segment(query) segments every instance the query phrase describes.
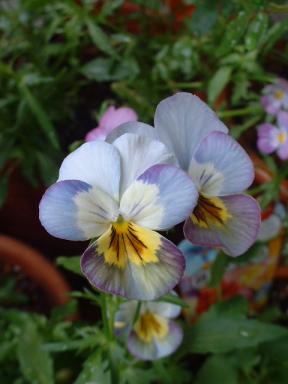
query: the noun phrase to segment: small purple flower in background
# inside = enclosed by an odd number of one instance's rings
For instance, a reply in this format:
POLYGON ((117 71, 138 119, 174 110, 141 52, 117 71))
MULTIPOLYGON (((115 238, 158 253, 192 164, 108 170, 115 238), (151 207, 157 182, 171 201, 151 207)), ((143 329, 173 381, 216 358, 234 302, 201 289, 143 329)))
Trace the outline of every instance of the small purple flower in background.
POLYGON ((137 121, 138 117, 136 113, 133 109, 125 107, 115 108, 114 106, 110 106, 107 110, 103 115, 99 122, 99 125, 88 133, 85 138, 86 142, 90 141, 99 140, 105 140, 106 136, 115 128, 120 125, 124 123, 133 121, 137 121))
POLYGON ((261 99, 261 103, 263 107, 268 114, 275 115, 279 110, 288 108, 288 82, 283 79, 279 79, 273 84, 269 85, 265 87, 263 91, 264 95, 261 99))
POLYGON ((183 337, 183 332, 181 328, 175 321, 171 320, 179 316, 181 309, 178 305, 165 302, 145 302, 139 303, 136 301, 130 301, 121 304, 119 310, 116 315, 115 327, 116 331, 121 330, 128 332, 128 349, 130 353, 139 359, 144 360, 155 360, 170 355, 178 348, 182 341, 183 337), (139 309, 139 315, 137 321, 133 325, 133 321, 139 309))
POLYGON ((275 151, 281 160, 285 160, 288 159, 288 112, 280 111, 277 116, 277 120, 278 126, 273 125, 269 123, 264 123, 259 126, 258 131, 258 137, 257 144, 259 151, 269 155, 275 151))

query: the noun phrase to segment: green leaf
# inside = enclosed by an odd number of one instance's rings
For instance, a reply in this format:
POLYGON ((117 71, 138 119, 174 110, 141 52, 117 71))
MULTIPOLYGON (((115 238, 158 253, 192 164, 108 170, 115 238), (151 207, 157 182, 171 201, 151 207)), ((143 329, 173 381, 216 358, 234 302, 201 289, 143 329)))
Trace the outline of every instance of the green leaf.
POLYGON ((101 82, 119 80, 129 79, 133 79, 139 72, 139 68, 137 62, 132 58, 127 59, 117 63, 114 60, 106 58, 99 58, 86 63, 81 69, 81 73, 90 80, 101 82))
POLYGON ((210 104, 213 104, 222 91, 228 83, 230 81, 232 72, 232 67, 228 66, 224 67, 219 68, 217 71, 211 79, 208 85, 208 100, 210 104))
POLYGON ((252 347, 256 346, 261 343, 284 337, 288 335, 288 330, 280 326, 262 323, 256 320, 239 318, 235 316, 223 316, 221 314, 212 318, 202 318, 186 333, 186 343, 190 343, 189 351, 193 353, 223 353, 232 351, 238 349, 252 347))
POLYGON ((287 34, 288 30, 288 18, 285 18, 285 19, 274 24, 270 29, 266 35, 262 45, 263 45, 263 50, 259 53, 263 54, 267 54, 268 51, 272 49, 277 42, 278 41, 284 36, 287 34))
POLYGON ((100 383, 103 384, 111 384, 110 374, 108 370, 108 365, 107 361, 101 361, 101 358, 98 352, 97 352, 92 355, 85 361, 83 369, 78 377, 74 383, 75 384, 100 383))
POLYGON ((112 46, 108 37, 101 28, 92 19, 88 19, 86 22, 90 36, 93 42, 99 49, 105 53, 106 53, 111 56, 117 56, 116 52, 112 46))
POLYGON ((48 186, 55 182, 57 179, 59 170, 59 166, 52 160, 55 160, 51 158, 47 155, 39 151, 36 151, 35 154, 37 158, 40 171, 41 177, 44 182, 46 186, 48 186))
POLYGON ((247 11, 240 11, 235 19, 233 20, 227 25, 223 40, 222 40, 220 45, 216 52, 218 57, 221 57, 231 52, 245 33, 250 20, 251 14, 251 10, 247 11))
POLYGON ((202 366, 197 375, 196 384, 209 384, 213 383, 230 384, 238 384, 238 378, 237 371, 226 356, 213 356, 208 358, 202 366))
POLYGON ((217 256, 215 261, 212 266, 211 274, 211 278, 209 284, 210 287, 218 287, 221 283, 224 274, 227 266, 228 265, 230 260, 228 256, 221 252, 217 256))
POLYGON ((42 349, 42 343, 40 335, 37 330, 36 324, 32 321, 26 320, 23 325, 22 331, 19 336, 18 343, 18 356, 20 364, 21 371, 24 377, 29 383, 42 384, 54 384, 53 371, 52 360, 50 356, 47 352, 42 349))
POLYGON ((255 18, 251 23, 248 28, 248 30, 245 39, 245 44, 248 50, 253 50, 261 47, 261 43, 266 33, 268 26, 269 19, 267 14, 260 12, 256 14, 255 18))
POLYGON ((58 321, 67 319, 67 318, 72 316, 75 315, 75 314, 77 310, 77 301, 75 300, 70 300, 67 304, 60 306, 57 307, 52 310, 51 316, 51 320, 55 322, 59 322, 58 321))
POLYGON ((76 256, 70 257, 60 256, 62 257, 58 257, 56 261, 57 265, 58 265, 72 272, 81 276, 83 276, 80 266, 80 256, 76 256))
POLYGON ((49 117, 46 112, 27 86, 23 83, 19 84, 19 89, 22 95, 38 122, 43 132, 55 149, 60 149, 58 138, 56 134, 56 131, 49 117))

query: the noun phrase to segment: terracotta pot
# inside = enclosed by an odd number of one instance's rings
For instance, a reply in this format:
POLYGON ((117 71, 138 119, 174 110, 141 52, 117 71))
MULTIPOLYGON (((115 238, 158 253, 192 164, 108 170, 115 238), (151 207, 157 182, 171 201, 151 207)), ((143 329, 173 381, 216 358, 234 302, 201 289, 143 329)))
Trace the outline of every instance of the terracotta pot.
POLYGON ((24 274, 27 279, 33 281, 38 288, 43 292, 46 297, 44 301, 49 303, 50 308, 56 306, 63 305, 69 301, 69 296, 70 288, 62 275, 50 262, 46 260, 44 256, 29 246, 20 241, 4 235, 0 235, 0 263, 4 269, 12 272, 16 270, 19 273, 24 274))
POLYGON ((74 242, 57 239, 49 235, 42 226, 39 220, 39 203, 45 191, 46 187, 42 186, 37 188, 33 188, 20 173, 19 169, 16 169, 11 175, 9 180, 8 193, 6 201, 4 205, 0 210, 0 233, 2 233, 24 241, 40 250, 43 254, 52 256, 64 254, 65 255, 74 255, 82 253, 85 248, 85 243, 79 242, 74 242))

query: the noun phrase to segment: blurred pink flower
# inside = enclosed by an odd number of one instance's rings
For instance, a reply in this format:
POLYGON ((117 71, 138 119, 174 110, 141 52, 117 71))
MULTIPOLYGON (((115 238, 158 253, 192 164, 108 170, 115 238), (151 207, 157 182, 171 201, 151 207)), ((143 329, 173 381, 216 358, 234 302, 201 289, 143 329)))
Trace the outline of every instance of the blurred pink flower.
POLYGON ((138 117, 136 113, 133 109, 125 107, 115 108, 114 106, 110 106, 107 110, 103 115, 99 122, 99 125, 95 128, 88 132, 85 138, 85 141, 105 140, 107 135, 115 128, 124 123, 133 121, 137 121, 138 117))

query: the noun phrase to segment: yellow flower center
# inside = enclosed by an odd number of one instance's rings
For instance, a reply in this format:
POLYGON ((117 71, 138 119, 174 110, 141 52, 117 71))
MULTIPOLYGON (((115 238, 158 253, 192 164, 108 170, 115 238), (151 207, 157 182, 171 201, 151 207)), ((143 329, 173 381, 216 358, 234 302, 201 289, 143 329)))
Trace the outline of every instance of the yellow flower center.
POLYGON ((125 268, 129 260, 137 265, 144 265, 147 263, 158 263, 157 250, 159 249, 161 242, 160 236, 155 232, 141 227, 131 222, 125 221, 120 215, 118 220, 112 223, 110 228, 96 241, 98 254, 103 254, 106 263, 117 266, 119 268, 125 268))
POLYGON ((153 338, 161 339, 165 337, 168 333, 168 323, 166 319, 160 316, 147 311, 147 312, 141 315, 135 325, 134 328, 135 331, 140 340, 146 343, 150 343, 153 338))
POLYGON ((198 203, 191 216, 191 219, 193 223, 201 228, 207 229, 214 226, 219 227, 223 226, 226 222, 231 216, 226 207, 224 203, 220 198, 216 197, 207 197, 201 193, 199 196, 198 203))
POLYGON ((284 98, 285 94, 282 90, 276 90, 274 93, 274 97, 278 100, 282 100, 284 98))
POLYGON ((284 144, 286 142, 287 136, 286 132, 282 132, 278 134, 278 141, 280 144, 284 144))

